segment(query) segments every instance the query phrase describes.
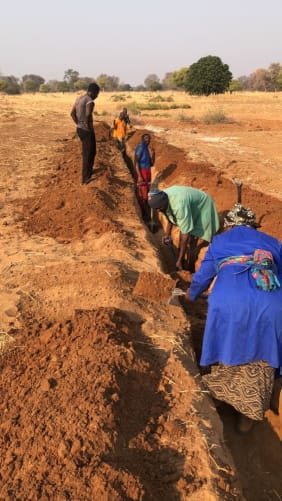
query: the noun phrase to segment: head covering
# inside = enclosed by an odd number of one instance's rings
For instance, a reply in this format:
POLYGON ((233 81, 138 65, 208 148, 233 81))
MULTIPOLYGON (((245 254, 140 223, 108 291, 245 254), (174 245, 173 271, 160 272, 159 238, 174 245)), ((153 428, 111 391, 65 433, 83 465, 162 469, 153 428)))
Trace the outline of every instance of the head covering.
POLYGON ((224 219, 224 227, 233 226, 239 226, 243 225, 246 226, 250 226, 256 228, 260 226, 255 220, 256 219, 256 215, 250 208, 246 208, 242 206, 242 204, 237 203, 231 208, 227 214, 224 219))
POLYGON ((168 198, 167 194, 163 191, 158 189, 152 189, 148 194, 148 203, 151 208, 158 209, 165 207, 168 205, 168 198))

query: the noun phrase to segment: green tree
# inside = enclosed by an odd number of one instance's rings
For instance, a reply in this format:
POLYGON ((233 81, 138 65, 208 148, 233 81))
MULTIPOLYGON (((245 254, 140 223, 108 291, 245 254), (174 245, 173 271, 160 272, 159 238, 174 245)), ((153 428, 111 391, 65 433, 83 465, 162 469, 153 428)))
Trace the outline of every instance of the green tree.
POLYGON ((4 76, 0 77, 0 92, 6 92, 4 93, 9 94, 13 95, 16 94, 20 94, 21 90, 20 84, 19 83, 19 79, 13 76, 4 76))
POLYGON ((41 83, 39 90, 39 92, 44 93, 49 93, 51 90, 50 86, 46 83, 42 84, 41 83))
POLYGON ((160 90, 161 88, 160 80, 158 76, 155 74, 150 74, 145 78, 144 83, 145 87, 149 90, 155 91, 156 90, 160 90))
POLYGON ((34 80, 30 79, 26 79, 23 83, 22 85, 23 89, 24 92, 29 93, 34 93, 39 90, 40 86, 38 87, 37 83, 34 80))
POLYGON ((277 80, 278 89, 281 90, 282 90, 282 69, 281 69, 278 75, 277 80))
POLYGON ((164 77, 162 81, 162 88, 165 89, 175 89, 176 87, 173 76, 173 72, 167 72, 164 77))
POLYGON ((232 74, 229 69, 228 65, 223 63, 219 57, 210 55, 200 59, 195 63, 190 66, 186 81, 184 86, 185 90, 191 94, 198 95, 205 95, 207 96, 213 93, 218 94, 223 93, 227 90, 232 79, 232 74))
POLYGON ((125 92, 132 91, 132 86, 128 83, 123 83, 119 84, 118 90, 121 91, 125 92))
POLYGON ((228 87, 229 92, 235 92, 242 91, 243 89, 243 85, 241 81, 237 79, 232 79, 229 85, 229 89, 228 87))
POLYGON ((243 88, 243 90, 248 90, 249 88, 249 77, 245 75, 238 77, 238 81, 242 84, 243 88))
POLYGON ((79 78, 74 84, 75 91, 76 90, 87 90, 89 83, 93 81, 91 78, 89 82, 88 79, 84 78, 79 78))
POLYGON ((69 92, 70 90, 69 84, 65 81, 58 81, 57 86, 57 92, 69 92))
POLYGON ((189 71, 189 67, 183 67, 178 70, 173 72, 173 80, 176 88, 181 89, 185 89, 186 84, 188 77, 189 71))
POLYGON ((67 83, 68 87, 68 90, 74 90, 75 88, 75 83, 79 78, 79 72, 75 70, 71 69, 69 69, 64 72, 64 78, 63 80, 67 83))
POLYGON ((57 87, 58 85, 58 81, 56 80, 49 80, 47 83, 48 87, 49 85, 50 91, 51 92, 56 92, 58 91, 57 87))
POLYGON ((113 91, 118 89, 119 85, 119 78, 115 76, 114 75, 110 76, 106 74, 100 74, 96 79, 97 84, 100 86, 101 90, 106 91, 113 91))
POLYGON ((46 80, 42 77, 38 75, 32 74, 27 74, 22 77, 22 85, 25 92, 35 92, 39 91, 40 85, 44 83, 46 80))
POLYGON ((270 90, 274 91, 276 90, 280 87, 277 80, 278 80, 279 75, 280 71, 281 73, 282 67, 279 63, 271 63, 268 69, 269 76, 270 82, 270 90))

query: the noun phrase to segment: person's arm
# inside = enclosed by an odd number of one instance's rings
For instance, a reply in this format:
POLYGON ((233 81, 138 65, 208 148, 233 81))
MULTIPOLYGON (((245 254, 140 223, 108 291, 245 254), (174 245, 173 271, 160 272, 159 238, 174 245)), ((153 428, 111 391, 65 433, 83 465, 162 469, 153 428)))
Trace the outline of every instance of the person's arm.
POLYGON ((93 116, 92 116, 94 108, 94 103, 95 102, 91 101, 86 105, 86 127, 89 129, 93 128, 93 116))
POLYGON ((136 155, 135 154, 134 161, 134 169, 135 167, 137 183, 141 183, 143 180, 140 170, 139 163, 139 157, 136 155))
POLYGON ((171 244, 172 242, 171 234, 172 230, 172 226, 173 226, 171 222, 167 221, 167 224, 166 229, 164 235, 162 239, 162 242, 167 245, 171 244))
POLYGON ((193 301, 199 297, 203 292, 207 290, 217 273, 216 262, 213 255, 212 250, 212 244, 210 244, 203 260, 199 269, 193 276, 190 288, 186 295, 186 299, 193 301))
POLYGON ((71 117, 76 125, 77 125, 78 121, 76 113, 76 106, 74 105, 71 111, 71 117))
POLYGON ((176 264, 176 268, 181 269, 182 269, 182 262, 185 255, 186 250, 188 245, 190 236, 187 232, 187 234, 184 234, 180 232, 180 236, 179 247, 178 256, 176 264))
POLYGON ((140 145, 136 147, 134 158, 134 168, 136 173, 136 177, 137 183, 141 183, 143 180, 140 170, 140 166, 139 164, 142 148, 142 146, 140 145))

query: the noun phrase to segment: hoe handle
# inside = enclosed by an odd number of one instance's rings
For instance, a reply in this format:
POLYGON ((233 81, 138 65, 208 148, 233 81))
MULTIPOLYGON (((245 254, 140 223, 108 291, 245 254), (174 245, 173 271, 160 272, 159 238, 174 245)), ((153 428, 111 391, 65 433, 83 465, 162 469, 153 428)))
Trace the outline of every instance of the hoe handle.
POLYGON ((237 203, 240 204, 242 203, 242 188, 243 182, 241 180, 234 178, 232 178, 232 181, 234 185, 235 183, 237 190, 237 203))

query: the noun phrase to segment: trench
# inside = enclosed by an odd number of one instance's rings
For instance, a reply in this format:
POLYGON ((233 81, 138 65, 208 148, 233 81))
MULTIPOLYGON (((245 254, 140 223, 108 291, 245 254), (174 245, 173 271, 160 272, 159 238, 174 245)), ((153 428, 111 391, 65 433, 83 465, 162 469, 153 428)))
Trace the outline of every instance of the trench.
MULTIPOLYGON (((281 470, 282 466, 281 443, 281 396, 282 382, 280 377, 275 383, 271 405, 271 410, 267 411, 264 421, 257 424, 247 436, 240 435, 236 430, 237 412, 231 407, 224 403, 216 409, 223 424, 225 442, 230 451, 238 472, 243 494, 247 500, 252 501, 282 499, 282 489, 281 470), (280 417, 279 414, 279 399, 280 401, 280 417)), ((221 222, 225 213, 236 201, 236 189, 231 181, 222 177, 212 166, 195 164, 186 160, 183 153, 177 149, 161 142, 160 146, 162 158, 166 156, 166 163, 160 166, 155 173, 155 180, 163 186, 170 186, 176 184, 189 185, 205 189, 215 200, 218 208, 221 222)), ((282 205, 279 200, 244 186, 243 191, 243 205, 254 208, 263 231, 279 239, 281 235, 281 223, 279 215, 282 205)), ((207 300, 200 298, 192 303, 188 303, 181 297, 176 299, 177 304, 182 308, 191 324, 192 342, 196 357, 199 364, 204 329, 207 313, 207 300)), ((160 250, 164 271, 170 275, 184 291, 189 285, 192 277, 188 271, 179 272, 175 271, 175 258, 177 250, 177 234, 175 239, 173 252, 162 244, 163 231, 162 226, 162 220, 159 220, 159 232, 153 236, 153 240, 160 250)), ((199 267, 203 254, 199 248, 196 264, 197 268, 199 267)), ((159 142, 156 137, 155 144, 159 142)))
MULTIPOLYGON (((174 406, 191 405, 188 394, 169 397, 173 392, 173 382, 167 377, 182 378, 189 389, 187 357, 167 348, 167 342, 156 348, 144 330, 143 310, 153 319, 148 324, 147 333, 156 321, 161 330, 169 334, 180 320, 176 310, 184 312, 191 329, 195 354, 199 355, 207 305, 205 300, 200 300, 187 310, 185 303, 180 300, 172 315, 167 315, 166 306, 131 295, 141 270, 146 273, 150 246, 162 269, 172 281, 179 279, 185 287, 191 278, 189 271, 179 276, 174 273, 174 257, 161 244, 161 232, 150 234, 140 218, 137 229, 138 209, 127 173, 123 172, 124 158, 107 143, 108 129, 103 126, 102 134, 98 134, 99 164, 95 181, 85 189, 78 186, 80 155, 79 145, 70 140, 61 143, 56 171, 45 177, 46 184, 40 195, 20 202, 24 231, 33 238, 48 243, 52 238, 51 258, 45 271, 41 258, 34 250, 31 293, 22 295, 20 306, 26 325, 21 341, 34 340, 25 349, 7 357, 2 377, 6 385, 6 398, 3 402, 3 409, 9 409, 12 417, 2 423, 3 464, 1 470, 4 499, 15 499, 20 492, 23 498, 36 494, 38 499, 51 499, 55 491, 62 500, 81 500, 81 477, 84 482, 83 501, 92 499, 93 490, 102 499, 107 496, 117 500, 132 499, 164 499, 180 501, 194 495, 202 499, 222 499, 226 500, 242 499, 234 487, 225 457, 216 479, 211 480, 206 461, 206 449, 194 446, 200 438, 196 431, 197 421, 190 415, 189 427, 185 432, 182 421, 167 420, 174 406), (126 226, 115 211, 120 208, 126 212, 126 226), (122 301, 118 304, 112 292, 114 288, 122 293, 122 301), (94 267, 97 298, 90 279, 94 267), (57 283, 61 282, 67 294, 61 298, 57 283), (113 164, 118 165, 120 175, 115 175, 113 164), (78 260, 80 277, 74 277, 78 260), (119 244, 123 246, 120 254, 114 254, 119 244), (137 272, 133 265, 136 259, 140 264, 137 272), (53 422, 58 419, 58 427, 54 431, 53 422), (101 415, 105 426, 99 429, 101 415), (86 333, 87 342, 83 341, 82 332, 86 333), (111 262, 111 251, 116 258, 111 262), (170 361, 171 373, 166 368, 170 361), (181 442, 184 431, 185 445, 181 442), (51 467, 53 478, 48 475, 51 467), (205 491, 205 486, 214 491, 205 491)), ((281 492, 281 451, 272 415, 247 438, 238 437, 233 430, 234 417, 229 409, 220 414, 224 429, 224 438, 235 464, 245 499, 252 500, 278 499, 281 492)), ((182 151, 161 142, 155 135, 154 139, 158 161, 156 175, 167 184, 187 184, 208 190, 215 199, 220 212, 234 204, 234 186, 206 164, 188 163, 182 151)), ((269 232, 278 236, 281 232, 281 203, 245 187, 243 199, 253 207, 269 232)), ((129 140, 127 166, 132 174, 131 154, 143 131, 138 131, 129 140)), ((189 335, 183 326, 182 343, 189 353, 189 335)), ((157 282, 158 296, 166 297, 167 292, 161 282, 157 282)), ((212 404, 208 406, 206 420, 213 420, 214 408, 212 404)), ((147 282, 158 274, 155 266, 147 282)))

